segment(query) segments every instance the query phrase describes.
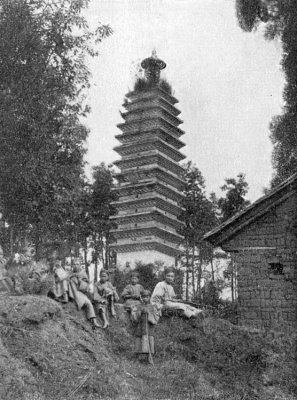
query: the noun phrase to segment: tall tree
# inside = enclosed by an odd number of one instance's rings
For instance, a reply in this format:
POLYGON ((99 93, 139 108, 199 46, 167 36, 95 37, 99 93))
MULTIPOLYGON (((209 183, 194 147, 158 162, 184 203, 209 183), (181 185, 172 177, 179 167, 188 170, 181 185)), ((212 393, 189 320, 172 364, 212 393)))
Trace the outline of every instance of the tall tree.
POLYGON ((112 32, 108 26, 99 25, 95 32, 91 32, 82 13, 88 4, 88 0, 66 0, 59 2, 43 0, 0 0, 0 142, 0 193, 4 219, 11 229, 11 236, 16 241, 16 236, 29 237, 38 245, 46 238, 51 237, 59 238, 63 233, 65 223, 69 224, 74 194, 82 183, 84 144, 88 131, 81 123, 83 117, 90 111, 84 100, 84 92, 89 86, 89 73, 86 63, 86 56, 96 56, 96 45, 112 32))
MULTIPOLYGON (((217 200, 217 206, 220 212, 220 217, 222 222, 228 219, 237 213, 245 209, 250 203, 246 198, 248 191, 248 184, 245 179, 245 175, 242 173, 237 174, 237 179, 231 178, 225 179, 225 184, 221 188, 222 191, 225 192, 225 197, 222 197, 217 200)), ((233 256, 229 259, 224 272, 224 277, 228 282, 230 286, 231 292, 232 302, 236 299, 237 285, 237 264, 235 261, 233 256)))
POLYGON ((184 211, 181 217, 185 224, 181 232, 184 236, 185 254, 186 280, 186 298, 188 299, 190 285, 192 289, 192 294, 194 298, 201 299, 201 283, 203 267, 203 263, 209 262, 212 256, 212 247, 202 240, 204 234, 215 226, 217 221, 213 204, 207 197, 205 189, 205 181, 199 169, 189 161, 185 167, 185 186, 184 193, 185 197, 183 203, 184 211))
POLYGON ((217 200, 217 205, 220 211, 221 215, 221 220, 224 221, 231 217, 238 212, 241 211, 249 205, 250 203, 245 197, 248 192, 248 184, 245 179, 245 175, 241 173, 237 174, 237 179, 233 178, 229 178, 225 179, 225 184, 221 188, 222 191, 225 192, 225 197, 222 197, 217 200))
POLYGON ((114 172, 111 167, 101 163, 100 165, 93 168, 93 182, 92 187, 90 216, 92 225, 92 244, 94 251, 94 257, 95 265, 97 265, 99 259, 102 261, 105 268, 109 268, 110 258, 110 251, 109 246, 112 240, 111 233, 111 229, 115 227, 115 223, 109 218, 116 213, 116 209, 112 204, 113 201, 117 200, 118 196, 114 183, 114 172))
POLYGON ((239 23, 242 29, 246 31, 251 31, 257 28, 261 22, 266 23, 265 38, 270 39, 278 38, 282 41, 283 53, 281 64, 285 75, 286 83, 283 93, 284 106, 282 114, 273 118, 270 126, 271 134, 271 139, 274 146, 272 160, 275 173, 271 183, 275 186, 295 172, 297 171, 297 136, 296 132, 297 118, 297 87, 296 83, 297 71, 297 4, 296 0, 236 0, 236 6, 239 23))

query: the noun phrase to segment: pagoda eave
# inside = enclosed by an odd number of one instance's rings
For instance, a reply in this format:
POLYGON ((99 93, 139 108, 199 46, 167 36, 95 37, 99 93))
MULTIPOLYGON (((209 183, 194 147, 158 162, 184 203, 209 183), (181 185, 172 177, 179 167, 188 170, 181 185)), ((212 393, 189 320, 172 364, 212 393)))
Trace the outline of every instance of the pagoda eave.
POLYGON ((184 210, 183 207, 173 203, 174 202, 166 200, 161 196, 152 194, 151 197, 141 198, 138 199, 134 198, 132 199, 113 202, 111 204, 116 207, 120 211, 128 211, 131 209, 149 208, 153 212, 156 208, 162 211, 168 212, 174 216, 179 217, 184 210))
POLYGON ((155 94, 157 93, 152 93, 151 96, 150 96, 145 99, 136 99, 135 101, 131 102, 126 102, 122 104, 122 108, 123 106, 127 111, 131 111, 141 109, 142 107, 146 107, 147 102, 150 101, 154 103, 159 105, 161 102, 166 109, 168 109, 169 108, 171 113, 175 116, 177 116, 182 112, 174 106, 168 101, 163 97, 159 97, 155 94))
POLYGON ((175 97, 170 94, 159 87, 155 87, 150 90, 150 92, 141 92, 131 91, 126 94, 125 97, 129 98, 131 101, 140 100, 147 98, 154 92, 160 95, 165 97, 171 104, 175 104, 179 102, 175 97))
POLYGON ((136 223, 140 224, 143 222, 149 222, 153 220, 161 223, 165 225, 173 227, 177 229, 181 229, 184 225, 184 223, 163 213, 158 210, 152 211, 154 212, 149 211, 130 214, 125 216, 121 215, 115 215, 110 217, 111 220, 115 222, 118 226, 121 225, 125 230, 127 225, 136 223))
POLYGON ((168 127, 171 132, 174 132, 175 137, 179 137, 185 134, 185 131, 184 131, 176 126, 175 126, 164 118, 159 116, 152 118, 145 118, 141 120, 137 120, 128 122, 124 122, 117 124, 117 127, 125 134, 131 131, 137 130, 139 132, 140 129, 144 128, 144 130, 156 129, 156 128, 159 124, 160 123, 168 127), (134 130, 133 128, 134 125, 134 130))
POLYGON ((116 162, 112 163, 122 170, 122 173, 129 171, 137 170, 150 169, 154 167, 160 166, 175 174, 180 178, 182 177, 185 171, 183 167, 176 163, 172 161, 167 157, 161 153, 157 149, 154 154, 141 154, 138 156, 128 158, 124 158, 120 160, 114 161, 116 162))
POLYGON ((139 140, 146 139, 147 135, 151 135, 152 138, 161 139, 163 140, 163 138, 159 136, 165 135, 164 142, 171 140, 170 141, 173 143, 169 145, 173 145, 178 149, 179 149, 185 146, 185 143, 179 139, 175 136, 165 130, 161 129, 157 129, 153 128, 153 129, 144 130, 140 133, 137 129, 133 131, 127 132, 124 134, 120 133, 122 134, 115 135, 115 138, 120 142, 124 144, 133 142, 139 140))
MULTIPOLYGON (((136 110, 126 111, 128 112, 121 113, 121 116, 125 119, 125 123, 126 122, 130 122, 130 121, 126 121, 126 119, 130 117, 131 116, 135 116, 139 114, 143 114, 145 112, 160 111, 166 114, 166 113, 175 121, 177 125, 182 124, 184 121, 179 118, 171 113, 166 108, 159 105, 148 105, 150 106, 143 107, 136 110)), ((132 120, 131 121, 136 121, 142 118, 141 115, 139 119, 139 117, 132 120)))
POLYGON ((156 241, 152 241, 150 242, 143 243, 127 244, 121 245, 111 244, 109 249, 113 249, 116 253, 124 253, 141 252, 147 250, 154 250, 168 255, 173 257, 177 257, 181 255, 182 252, 183 251, 173 246, 167 245, 163 243, 160 243, 156 241))
POLYGON ((179 162, 187 157, 179 151, 173 146, 160 139, 148 138, 147 140, 141 141, 136 144, 135 143, 125 144, 120 145, 113 148, 113 150, 123 157, 132 157, 136 154, 148 152, 154 150, 158 150, 159 152, 171 157, 174 161, 179 162))
POLYGON ((122 186, 118 186, 113 189, 118 192, 120 196, 132 196, 136 194, 141 194, 150 192, 155 191, 160 194, 167 197, 171 198, 171 200, 180 201, 185 197, 182 192, 174 188, 170 188, 157 179, 152 179, 139 183, 132 184, 132 183, 122 186))

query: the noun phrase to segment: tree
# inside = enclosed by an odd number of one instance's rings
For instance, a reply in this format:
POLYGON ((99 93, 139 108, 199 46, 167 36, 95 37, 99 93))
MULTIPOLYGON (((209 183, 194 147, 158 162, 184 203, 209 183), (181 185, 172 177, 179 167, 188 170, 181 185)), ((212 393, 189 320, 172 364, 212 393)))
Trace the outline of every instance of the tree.
MULTIPOLYGON (((248 184, 245 179, 245 175, 243 173, 239 173, 237 176, 238 179, 231 178, 225 179, 225 184, 221 188, 225 193, 225 197, 222 197, 217 200, 217 204, 220 211, 221 217, 222 222, 230 218, 237 213, 245 209, 250 203, 245 197, 248 192, 248 184)), ((232 302, 235 300, 237 288, 237 264, 231 257, 224 272, 224 278, 229 281, 231 290, 232 302)))
POLYGON ((87 128, 81 123, 83 117, 90 111, 84 100, 84 94, 89 85, 89 73, 85 60, 87 56, 96 56, 95 46, 112 32, 108 26, 99 25, 95 32, 91 32, 82 14, 88 4, 88 0, 66 0, 59 2, 40 0, 0 0, 0 142, 0 194, 3 211, 3 220, 10 226, 12 242, 24 237, 32 239, 38 248, 44 240, 63 237, 65 225, 71 224, 71 209, 74 203, 74 198, 83 181, 84 153, 84 145, 88 132, 87 128))
POLYGON ((111 229, 116 227, 115 223, 110 218, 111 216, 116 214, 116 208, 111 204, 118 199, 118 195, 114 185, 114 172, 110 166, 107 167, 103 162, 99 166, 93 167, 93 183, 92 185, 90 216, 92 226, 91 230, 92 246, 94 250, 94 257, 95 265, 97 265, 99 259, 102 261, 105 268, 109 268, 110 258, 110 253, 109 246, 112 240, 111 233, 111 229))
POLYGON ((245 197, 248 191, 248 184, 245 179, 245 175, 240 172, 237 176, 238 179, 230 178, 225 179, 225 184, 221 188, 222 191, 226 192, 225 197, 222 197, 217 200, 217 205, 220 210, 221 216, 221 220, 224 221, 228 219, 238 212, 241 211, 249 205, 250 203, 245 197))
POLYGON ((210 261, 212 257, 212 247, 202 240, 205 233, 211 229, 216 225, 217 221, 212 201, 207 198, 205 190, 205 181, 199 169, 189 161, 185 167, 185 184, 184 193, 185 197, 183 203, 184 210, 181 216, 181 218, 185 224, 181 232, 184 237, 185 255, 186 279, 186 298, 188 301, 189 295, 190 277, 193 297, 201 300, 201 284, 203 263, 210 261))
POLYGON ((283 93, 283 98, 284 102, 283 111, 281 115, 274 117, 270 125, 271 135, 271 139, 274 146, 272 160, 275 173, 271 183, 274 187, 283 180, 287 178, 297 170, 297 136, 296 132, 297 118, 297 87, 296 83, 297 69, 297 12, 296 1, 292 0, 236 0, 236 6, 239 23, 242 29, 246 31, 251 31, 257 28, 261 22, 266 23, 265 36, 268 39, 278 38, 282 41, 283 53, 281 64, 285 75, 286 83, 283 93))

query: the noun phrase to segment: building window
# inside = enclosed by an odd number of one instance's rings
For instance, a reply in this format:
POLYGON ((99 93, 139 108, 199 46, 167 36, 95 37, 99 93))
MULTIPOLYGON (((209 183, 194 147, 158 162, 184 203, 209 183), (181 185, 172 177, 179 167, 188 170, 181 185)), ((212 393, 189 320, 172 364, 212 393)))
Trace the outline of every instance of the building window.
POLYGON ((270 262, 269 265, 270 272, 274 274, 275 275, 282 275, 284 274, 283 269, 283 264, 282 264, 279 262, 270 262))

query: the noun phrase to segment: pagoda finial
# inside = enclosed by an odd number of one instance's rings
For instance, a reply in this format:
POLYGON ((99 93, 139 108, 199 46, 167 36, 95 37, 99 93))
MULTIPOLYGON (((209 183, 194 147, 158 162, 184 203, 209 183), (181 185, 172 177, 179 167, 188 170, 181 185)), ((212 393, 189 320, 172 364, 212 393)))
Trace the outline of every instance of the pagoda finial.
POLYGON ((155 47, 152 52, 152 58, 157 59, 157 53, 155 47))
POLYGON ((147 79, 153 83, 157 84, 159 82, 160 76, 160 71, 166 67, 166 63, 157 57, 157 54, 155 49, 153 49, 151 57, 145 59, 141 62, 141 66, 145 71, 145 75, 147 79))

